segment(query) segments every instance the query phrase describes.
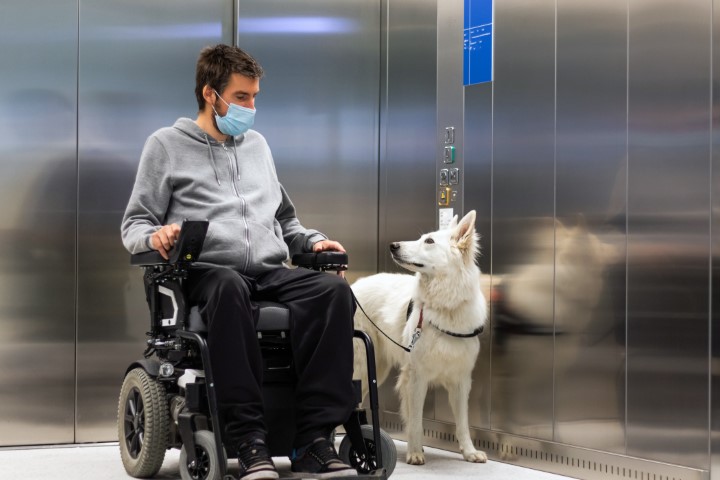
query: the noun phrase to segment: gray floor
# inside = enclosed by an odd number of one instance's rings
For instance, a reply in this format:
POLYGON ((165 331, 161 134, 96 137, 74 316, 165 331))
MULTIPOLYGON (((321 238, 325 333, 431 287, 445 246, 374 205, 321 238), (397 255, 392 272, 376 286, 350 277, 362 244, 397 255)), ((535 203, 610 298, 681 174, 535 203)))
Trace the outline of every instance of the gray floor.
MULTIPOLYGON (((117 444, 96 444, 91 445, 44 448, 10 449, 0 449, 0 465, 2 465, 2 478, 34 480, 39 479, 66 480, 88 479, 99 480, 125 480, 129 478, 123 469, 120 459, 117 444)), ((471 464, 463 461, 459 454, 425 447, 427 464, 423 466, 411 466, 404 463, 406 444, 396 440, 399 461, 391 478, 395 480, 421 480, 444 479, 479 478, 486 480, 560 480, 569 478, 492 461, 485 464, 471 464)), ((178 468, 178 450, 172 450, 167 453, 162 469, 155 479, 179 479, 178 468)), ((276 457, 275 462, 282 476, 289 476, 289 460, 276 457)))

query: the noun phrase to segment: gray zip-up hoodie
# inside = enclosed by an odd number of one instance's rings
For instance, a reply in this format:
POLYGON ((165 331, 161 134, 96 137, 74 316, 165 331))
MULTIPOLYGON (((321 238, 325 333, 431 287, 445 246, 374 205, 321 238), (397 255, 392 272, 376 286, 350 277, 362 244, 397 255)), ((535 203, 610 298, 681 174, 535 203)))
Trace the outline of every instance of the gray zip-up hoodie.
POLYGON ((297 219, 294 206, 278 179, 270 150, 264 137, 253 129, 224 143, 217 142, 189 118, 180 118, 172 127, 162 128, 151 135, 144 146, 133 190, 121 226, 123 245, 133 254, 151 250, 150 236, 163 225, 174 223, 181 224, 184 219, 211 221, 199 263, 228 267, 250 275, 281 267, 291 254, 310 251, 314 243, 328 237, 317 231, 305 229, 297 219))

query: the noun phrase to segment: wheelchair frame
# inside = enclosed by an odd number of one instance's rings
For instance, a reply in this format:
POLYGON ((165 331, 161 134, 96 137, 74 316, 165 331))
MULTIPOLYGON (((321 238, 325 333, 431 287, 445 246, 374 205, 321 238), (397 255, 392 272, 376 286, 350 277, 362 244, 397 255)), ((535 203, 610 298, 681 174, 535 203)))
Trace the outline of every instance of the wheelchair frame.
MULTIPOLYGON (((171 423, 165 448, 184 447, 186 467, 201 468, 194 434, 201 430, 211 430, 214 438, 215 450, 214 455, 219 471, 219 479, 234 480, 233 476, 227 473, 227 461, 224 457, 215 387, 207 343, 204 335, 187 329, 192 322, 191 311, 185 301, 183 283, 192 264, 199 259, 208 225, 207 221, 187 221, 183 223, 180 236, 167 262, 156 252, 147 252, 131 256, 131 264, 145 268, 144 285, 151 316, 151 326, 143 359, 133 362, 126 371, 126 375, 136 368, 141 368, 157 381, 166 384, 165 396, 170 405, 177 396, 182 399, 168 412, 171 423), (198 355, 204 372, 204 381, 187 383, 184 387, 186 396, 181 396, 175 369, 197 360, 198 355), (172 317, 163 318, 163 312, 172 308, 172 317), (176 431, 171 421, 176 414, 176 431), (171 441, 179 435, 180 443, 171 441)), ((368 425, 367 412, 358 406, 344 426, 351 453, 350 464, 357 469, 362 469, 357 479, 386 479, 394 468, 396 460, 395 448, 390 437, 379 428, 379 401, 377 387, 374 347, 370 338, 365 332, 354 330, 354 338, 360 339, 365 345, 368 374, 370 409, 372 413, 372 443, 363 433, 363 426, 368 425), (387 447, 391 458, 383 458, 383 446, 387 447)), ((301 254, 293 257, 293 263, 301 267, 324 271, 339 271, 347 269, 347 255, 339 252, 322 252, 314 254, 301 254)), ((361 388, 356 380, 357 404, 361 402, 361 388)), ((120 410, 124 400, 121 393, 120 410)), ((127 420, 118 417, 119 423, 127 420)), ((120 442, 128 440, 119 437, 120 442)), ((341 451, 348 450, 341 445, 341 451)))

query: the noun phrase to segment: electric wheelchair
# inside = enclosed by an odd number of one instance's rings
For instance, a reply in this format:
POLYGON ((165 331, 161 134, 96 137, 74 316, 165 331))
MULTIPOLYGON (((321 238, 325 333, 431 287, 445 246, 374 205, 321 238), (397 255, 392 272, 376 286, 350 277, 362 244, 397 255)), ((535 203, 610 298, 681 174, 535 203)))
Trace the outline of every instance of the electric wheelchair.
MULTIPOLYGON (((131 256, 131 265, 143 267, 146 297, 150 310, 150 327, 144 358, 134 362, 127 368, 118 406, 118 431, 121 456, 126 472, 136 478, 152 477, 160 470, 167 449, 180 448, 179 468, 182 480, 235 480, 234 476, 228 473, 227 458, 221 439, 214 385, 205 335, 206 329, 196 306, 187 305, 182 285, 192 264, 199 259, 208 225, 207 221, 186 221, 167 262, 155 250, 131 256)), ((272 456, 287 456, 291 455, 295 424, 293 403, 295 378, 289 335, 289 311, 283 304, 258 301, 259 317, 256 329, 263 357, 263 397, 268 447, 272 456)), ((365 411, 358 406, 344 427, 346 433, 338 450, 339 457, 358 471, 358 478, 387 479, 395 468, 397 453, 392 439, 379 428, 377 387, 373 345, 366 333, 355 331, 354 336, 364 342, 367 353, 371 424, 365 411)), ((338 251, 294 255, 292 262, 302 268, 337 272, 347 269, 347 255, 338 251)), ((355 381, 357 405, 361 400, 361 386, 355 381)))

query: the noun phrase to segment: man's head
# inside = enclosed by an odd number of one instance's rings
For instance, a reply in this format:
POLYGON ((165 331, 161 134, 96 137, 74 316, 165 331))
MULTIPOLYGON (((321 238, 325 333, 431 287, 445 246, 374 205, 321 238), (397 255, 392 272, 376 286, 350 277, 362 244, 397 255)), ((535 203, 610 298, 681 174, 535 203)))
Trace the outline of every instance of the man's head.
MULTIPOLYGON (((264 74, 262 67, 252 56, 237 47, 219 44, 205 48, 201 51, 196 68, 196 83, 195 92, 199 110, 204 111, 208 101, 212 106, 219 101, 212 93, 213 90, 220 95, 224 95, 226 89, 231 82, 234 73, 256 83, 264 74)), ((235 74, 234 78, 239 78, 235 74)))

